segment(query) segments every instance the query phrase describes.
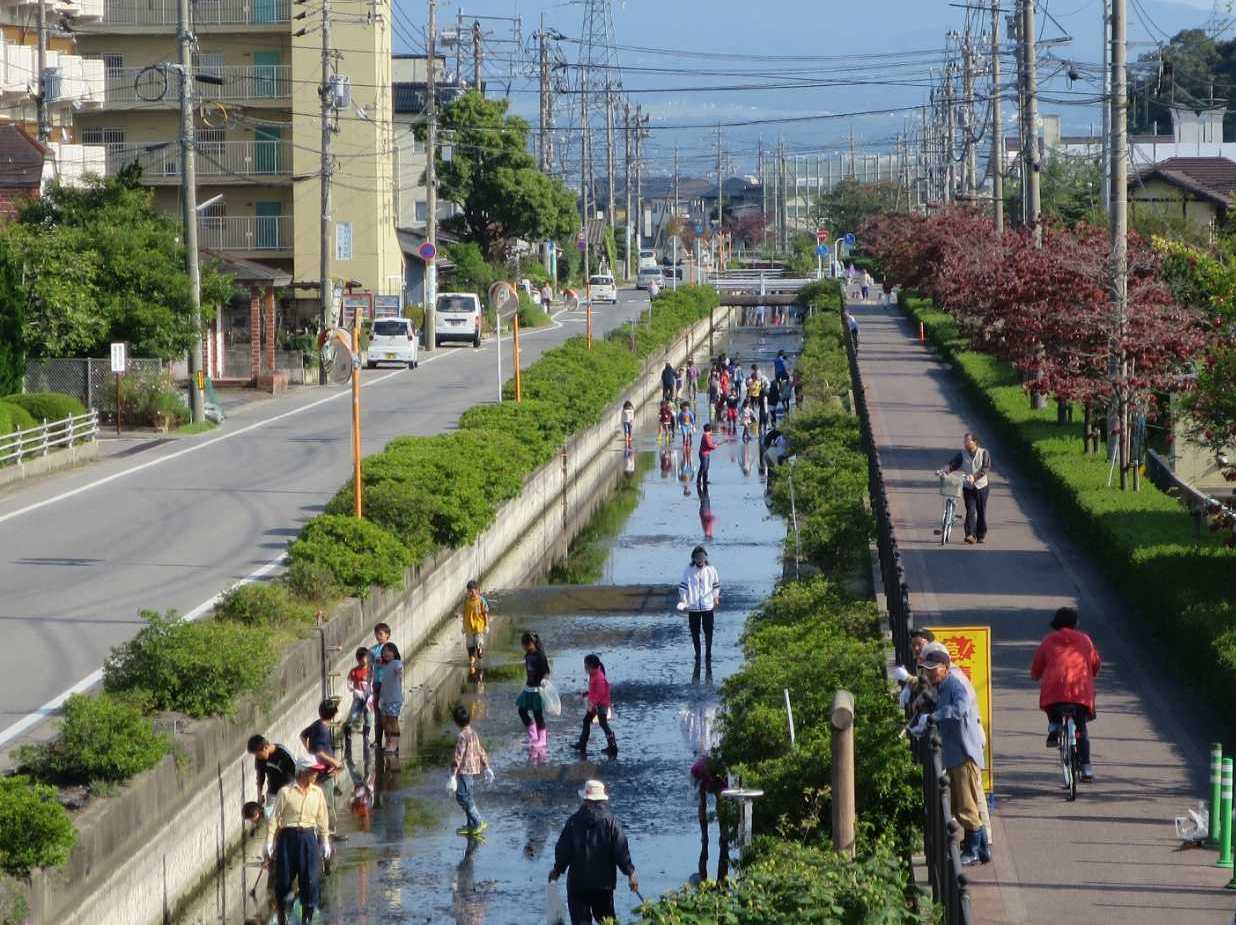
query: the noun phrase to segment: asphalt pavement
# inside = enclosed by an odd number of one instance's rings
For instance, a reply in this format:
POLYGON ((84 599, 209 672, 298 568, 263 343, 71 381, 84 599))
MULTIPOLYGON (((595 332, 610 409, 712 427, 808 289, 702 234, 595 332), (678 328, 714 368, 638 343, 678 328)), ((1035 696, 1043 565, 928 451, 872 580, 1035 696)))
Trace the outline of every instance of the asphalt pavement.
POLYGON ((976 923, 1121 923, 1125 925, 1231 923, 1236 896, 1223 890, 1232 872, 1215 868, 1215 851, 1181 850, 1172 821, 1208 794, 1208 745, 1217 731, 1213 715, 1167 676, 1152 641, 1119 595, 1071 541, 1051 505, 1036 492, 1015 452, 982 429, 983 420, 963 397, 955 375, 918 339, 908 320, 893 306, 853 305, 861 330, 860 362, 917 625, 990 625, 993 639, 994 863, 967 869, 976 923), (1080 607, 1081 629, 1091 634, 1104 661, 1097 685, 1097 720, 1090 725, 1097 782, 1080 786, 1076 802, 1065 802, 1056 750, 1045 748, 1046 722, 1027 668, 1056 608, 1070 603, 1080 607), (964 546, 959 528, 946 548, 935 533, 943 505, 933 473, 959 449, 963 431, 976 431, 993 453, 994 471, 988 511, 990 532, 984 545, 964 546))
MULTIPOLYGON (((109 650, 139 632, 142 609, 173 609, 195 617, 207 611, 217 595, 238 580, 274 571, 287 545, 348 478, 351 470, 350 387, 342 384, 251 406, 208 435, 151 444, 0 495, 0 626, 8 653, 0 680, 0 751, 28 736, 46 734, 39 728, 69 692, 94 686, 109 650)), ((391 367, 362 372, 362 441, 365 454, 379 451, 396 435, 438 433, 451 429, 464 409, 497 398, 497 350, 492 338, 480 349, 448 346, 423 355, 418 370, 391 367)), ((556 313, 554 326, 521 334, 521 360, 526 367, 546 349, 584 331, 583 311, 556 313)), ((637 290, 621 290, 619 304, 594 308, 592 325, 597 336, 634 317, 648 296, 637 290)), ((504 376, 510 376, 510 339, 502 338, 504 376)))

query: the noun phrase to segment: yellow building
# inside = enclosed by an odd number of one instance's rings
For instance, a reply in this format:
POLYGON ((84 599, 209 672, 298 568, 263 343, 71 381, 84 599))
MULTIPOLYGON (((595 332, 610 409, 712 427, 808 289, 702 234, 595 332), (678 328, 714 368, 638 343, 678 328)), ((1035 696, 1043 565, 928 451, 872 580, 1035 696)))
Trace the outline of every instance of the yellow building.
POLYGON ((1129 179, 1129 206, 1131 218, 1150 215, 1164 222, 1189 229, 1200 240, 1209 240, 1226 220, 1236 186, 1236 163, 1223 157, 1171 157, 1139 172, 1129 179))
MULTIPOLYGON (((255 261, 291 274, 299 296, 311 316, 319 277, 321 144, 320 95, 322 80, 322 0, 196 0, 191 5, 196 43, 195 70, 213 82, 195 82, 197 200, 209 204, 199 211, 199 246, 225 256, 255 261)), ((395 234, 391 84, 391 27, 389 7, 335 3, 330 8, 334 69, 350 83, 350 99, 338 111, 332 143, 331 277, 376 293, 399 293, 404 263, 395 234)), ((101 109, 77 114, 81 142, 107 147, 106 170, 110 176, 132 163, 141 166, 143 182, 155 188, 158 205, 179 215, 180 167, 178 77, 173 69, 156 67, 178 61, 175 0, 105 0, 101 19, 77 33, 81 55, 104 63, 107 87, 101 109)))

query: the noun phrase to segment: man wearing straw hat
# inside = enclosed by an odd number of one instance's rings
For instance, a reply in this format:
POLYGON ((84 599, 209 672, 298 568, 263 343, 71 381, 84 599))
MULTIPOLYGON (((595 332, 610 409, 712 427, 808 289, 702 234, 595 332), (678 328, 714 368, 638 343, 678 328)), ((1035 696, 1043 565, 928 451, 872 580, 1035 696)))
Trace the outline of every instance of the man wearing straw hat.
POLYGON ((549 875, 549 881, 556 881, 564 871, 568 871, 567 896, 571 925, 586 925, 615 917, 614 896, 617 869, 628 877, 630 889, 638 895, 638 880, 630 855, 627 839, 621 825, 609 812, 608 799, 604 782, 589 779, 579 793, 584 803, 569 819, 558 840, 555 851, 555 864, 549 875))

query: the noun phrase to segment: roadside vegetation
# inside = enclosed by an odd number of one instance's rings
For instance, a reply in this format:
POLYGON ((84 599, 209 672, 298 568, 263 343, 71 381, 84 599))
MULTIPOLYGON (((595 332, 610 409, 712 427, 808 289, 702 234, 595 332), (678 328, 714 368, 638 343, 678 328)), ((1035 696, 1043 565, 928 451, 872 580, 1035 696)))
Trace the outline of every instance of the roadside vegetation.
MULTIPOLYGON (((874 521, 866 506, 867 468, 858 421, 845 404, 850 384, 839 312, 840 292, 834 283, 806 286, 800 300, 813 309, 797 368, 803 378, 804 402, 784 428, 797 459, 774 470, 771 492, 773 509, 789 521, 791 478, 801 535, 801 580, 790 577, 748 618, 743 636, 744 666, 722 685, 722 741, 711 760, 765 794, 754 806, 755 843, 744 873, 725 884, 678 891, 641 907, 642 921, 654 925, 821 923, 917 923, 924 919, 912 901, 908 860, 919 833, 921 802, 917 772, 901 732, 904 721, 885 679, 887 652, 874 602, 850 589, 864 585, 874 521), (831 851, 831 699, 840 687, 850 691, 856 700, 856 797, 859 845, 855 861, 831 851), (787 689, 794 709, 796 744, 790 745, 784 697, 787 689)), ((793 534, 787 537, 787 556, 794 556, 793 534)))

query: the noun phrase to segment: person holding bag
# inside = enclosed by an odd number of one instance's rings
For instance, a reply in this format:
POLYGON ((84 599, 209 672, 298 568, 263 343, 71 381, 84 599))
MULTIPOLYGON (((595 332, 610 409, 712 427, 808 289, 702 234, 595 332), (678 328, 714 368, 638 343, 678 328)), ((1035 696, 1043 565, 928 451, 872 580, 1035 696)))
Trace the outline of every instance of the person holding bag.
POLYGON ((527 731, 530 746, 543 748, 547 747, 547 733, 544 716, 545 706, 542 697, 542 682, 547 679, 550 673, 549 664, 539 637, 536 633, 524 632, 521 638, 521 643, 525 653, 526 684, 516 701, 517 711, 527 731))

